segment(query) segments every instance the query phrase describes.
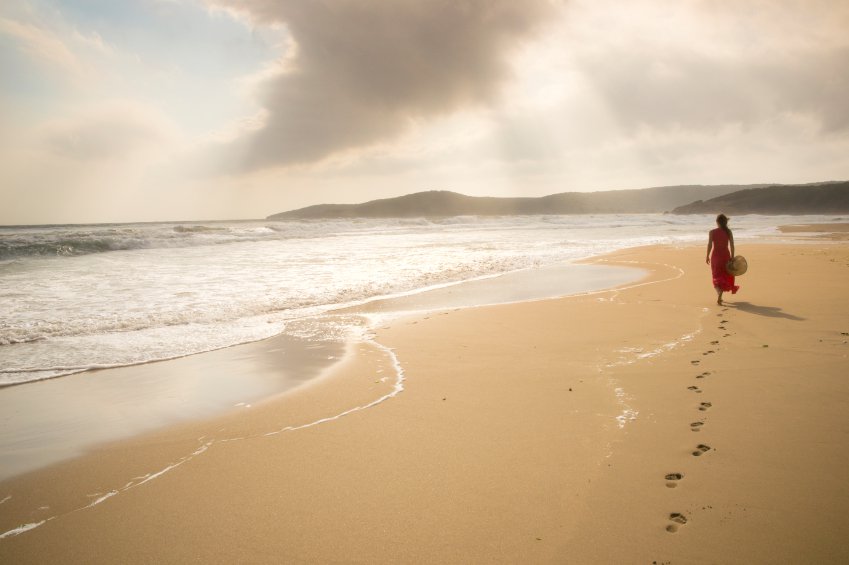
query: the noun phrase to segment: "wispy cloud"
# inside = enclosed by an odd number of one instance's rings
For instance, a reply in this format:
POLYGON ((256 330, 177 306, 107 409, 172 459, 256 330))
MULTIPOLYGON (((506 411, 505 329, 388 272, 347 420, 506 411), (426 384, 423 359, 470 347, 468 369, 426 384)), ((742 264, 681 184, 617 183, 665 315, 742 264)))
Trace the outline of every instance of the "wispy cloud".
POLYGON ((659 131, 678 128, 718 130, 732 123, 747 127, 795 114, 804 114, 818 121, 824 131, 839 131, 849 126, 849 4, 836 2, 758 1, 738 2, 683 2, 674 9, 664 2, 638 0, 614 6, 582 2, 576 8, 584 27, 573 32, 581 41, 570 44, 576 68, 594 87, 625 129, 651 128, 659 131), (606 32, 591 37, 592 30, 585 26, 587 20, 594 21, 606 32))
POLYGON ((19 51, 26 55, 34 63, 46 65, 70 74, 77 74, 82 71, 83 65, 79 59, 59 36, 48 29, 33 24, 0 17, 0 33, 12 38, 15 42, 19 51))
POLYGON ((71 118, 61 120, 51 123, 44 128, 42 140, 47 150, 53 155, 78 161, 91 162, 130 158, 166 144, 174 145, 176 136, 174 126, 163 116, 151 108, 134 103, 111 103, 109 106, 86 112, 82 112, 71 118))

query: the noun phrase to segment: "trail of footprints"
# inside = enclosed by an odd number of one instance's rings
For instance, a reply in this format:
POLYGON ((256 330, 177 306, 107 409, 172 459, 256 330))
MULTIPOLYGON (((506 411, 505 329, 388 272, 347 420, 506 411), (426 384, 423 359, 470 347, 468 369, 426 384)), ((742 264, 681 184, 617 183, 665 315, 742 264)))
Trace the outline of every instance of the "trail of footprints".
MULTIPOLYGON (((688 519, 684 514, 675 512, 669 515, 666 531, 673 533, 677 532, 679 528, 687 523, 688 519)), ((665 477, 667 488, 676 488, 685 476, 681 473, 669 473, 665 477)), ((713 448, 707 444, 699 443, 690 454, 695 457, 700 457, 710 452, 713 448)), ((691 432, 700 432, 706 423, 706 418, 702 418, 689 423, 691 432)), ((709 345, 716 349, 708 349, 701 354, 705 357, 717 353, 721 340, 712 340, 709 345)), ((723 308, 721 313, 717 315, 720 319, 718 329, 725 332, 729 331, 726 325, 728 321, 723 314, 728 308, 723 308)), ((696 407, 700 412, 706 412, 712 408, 712 402, 704 401, 699 403, 696 407)), ((695 379, 705 379, 713 374, 710 370, 696 374, 695 379)), ((687 390, 700 394, 704 392, 700 386, 693 385, 687 387, 687 390)), ((691 365, 695 367, 701 365, 702 359, 690 360, 691 365)), ((731 333, 723 333, 722 338, 730 337, 731 333)))

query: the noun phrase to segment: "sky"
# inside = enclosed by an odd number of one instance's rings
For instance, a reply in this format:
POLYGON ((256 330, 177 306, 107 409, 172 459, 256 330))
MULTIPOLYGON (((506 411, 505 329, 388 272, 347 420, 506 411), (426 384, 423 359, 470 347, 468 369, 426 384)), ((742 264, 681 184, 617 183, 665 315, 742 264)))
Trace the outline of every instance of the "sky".
POLYGON ((282 211, 320 203, 352 203, 428 190, 448 190, 479 196, 540 196, 560 192, 626 189, 685 184, 797 183, 849 179, 849 1, 843 0, 522 0, 11 0, 0 3, 0 225, 261 218, 282 211))

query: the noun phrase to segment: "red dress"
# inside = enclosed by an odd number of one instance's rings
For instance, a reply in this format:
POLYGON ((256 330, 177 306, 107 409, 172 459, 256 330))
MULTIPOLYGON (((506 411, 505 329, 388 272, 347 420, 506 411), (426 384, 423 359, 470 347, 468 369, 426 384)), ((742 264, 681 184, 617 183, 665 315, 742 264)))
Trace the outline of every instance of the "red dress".
POLYGON ((713 283, 714 287, 726 292, 730 291, 733 295, 739 290, 739 286, 735 286, 735 277, 727 272, 726 265, 731 258, 729 246, 729 237, 722 228, 716 228, 710 231, 709 237, 713 244, 710 259, 713 283))

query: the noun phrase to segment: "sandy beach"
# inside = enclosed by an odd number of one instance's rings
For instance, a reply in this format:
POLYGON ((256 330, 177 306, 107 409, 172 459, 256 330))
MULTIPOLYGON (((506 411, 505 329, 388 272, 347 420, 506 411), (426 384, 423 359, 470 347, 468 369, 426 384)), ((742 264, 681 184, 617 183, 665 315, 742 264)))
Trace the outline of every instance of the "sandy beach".
POLYGON ((637 248, 602 257, 595 263, 646 269, 648 276, 624 287, 553 300, 436 312, 406 317, 378 330, 373 341, 350 346, 342 361, 323 376, 285 394, 222 417, 178 425, 104 446, 83 456, 0 482, 0 563, 329 563, 844 563, 849 561, 849 521, 841 515, 849 503, 846 466, 849 462, 849 357, 849 247, 842 241, 805 238, 796 243, 737 245, 750 264, 738 294, 717 307, 702 246, 637 248))

